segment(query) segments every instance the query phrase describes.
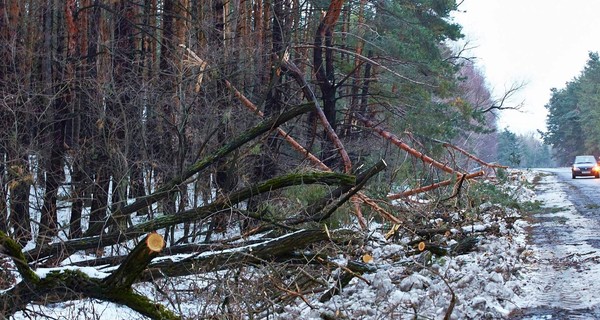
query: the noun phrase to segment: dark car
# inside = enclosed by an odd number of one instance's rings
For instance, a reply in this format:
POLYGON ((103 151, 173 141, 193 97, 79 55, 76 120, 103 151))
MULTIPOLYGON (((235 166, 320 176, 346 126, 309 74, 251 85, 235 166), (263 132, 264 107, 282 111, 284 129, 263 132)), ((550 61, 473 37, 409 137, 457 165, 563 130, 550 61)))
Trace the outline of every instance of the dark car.
POLYGON ((582 155, 580 156, 576 156, 574 162, 572 166, 572 178, 574 179, 578 176, 593 176, 596 178, 600 178, 600 167, 595 157, 591 155, 582 155))

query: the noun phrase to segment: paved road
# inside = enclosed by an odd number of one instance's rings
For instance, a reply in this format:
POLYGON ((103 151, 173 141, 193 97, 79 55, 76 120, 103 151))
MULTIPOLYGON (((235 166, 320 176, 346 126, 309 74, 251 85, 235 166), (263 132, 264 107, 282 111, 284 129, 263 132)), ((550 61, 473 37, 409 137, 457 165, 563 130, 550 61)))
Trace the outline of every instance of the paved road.
POLYGON ((531 298, 528 305, 516 319, 600 319, 600 179, 584 177, 572 179, 569 168, 541 170, 547 173, 536 188, 537 197, 544 202, 544 211, 534 214, 530 237, 531 246, 537 261, 530 266, 529 282, 524 290, 528 292, 531 298))

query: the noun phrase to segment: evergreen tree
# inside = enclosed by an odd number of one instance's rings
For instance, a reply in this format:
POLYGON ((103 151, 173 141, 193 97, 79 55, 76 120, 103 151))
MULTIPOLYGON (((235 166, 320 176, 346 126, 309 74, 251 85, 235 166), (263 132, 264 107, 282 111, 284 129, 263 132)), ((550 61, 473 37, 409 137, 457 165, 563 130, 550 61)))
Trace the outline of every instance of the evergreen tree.
POLYGON ((600 120, 600 58, 598 53, 590 52, 588 62, 579 76, 567 83, 564 89, 552 89, 552 97, 546 106, 548 110, 547 123, 548 130, 543 136, 544 142, 553 146, 555 157, 560 164, 569 165, 574 156, 584 154, 600 154, 600 128, 598 124, 600 120))
POLYGON ((578 98, 576 94, 578 83, 574 81, 568 83, 565 89, 551 89, 552 95, 549 103, 545 106, 548 110, 547 123, 547 132, 542 136, 545 143, 553 146, 554 156, 558 163, 562 165, 567 165, 578 154, 586 153, 582 141, 583 133, 580 122, 580 114, 578 108, 578 98))
POLYGON ((530 134, 520 135, 517 136, 518 144, 521 148, 522 160, 520 164, 521 167, 531 168, 554 167, 554 162, 552 158, 550 146, 545 144, 531 133, 530 134))
MULTIPOLYGON (((442 43, 447 40, 455 40, 461 37, 460 26, 447 19, 450 12, 456 8, 456 2, 443 0, 429 1, 377 1, 375 7, 371 24, 373 32, 365 35, 367 45, 365 50, 385 62, 381 64, 393 72, 383 72, 382 68, 376 68, 378 81, 371 84, 369 110, 388 115, 396 132, 408 131, 418 136, 423 136, 450 141, 462 132, 475 129, 473 121, 474 113, 467 103, 456 103, 457 92, 457 79, 456 75, 460 65, 451 59, 444 59, 449 53, 442 43)), ((428 147, 428 140, 422 140, 423 145, 428 147)))
POLYGON ((582 130, 584 134, 580 139, 580 144, 583 143, 586 154, 600 154, 600 126, 597 125, 600 123, 600 59, 598 53, 590 52, 588 60, 583 72, 578 80, 579 84, 577 93, 579 104, 578 104, 580 115, 582 130))
POLYGON ((520 165, 522 160, 522 155, 519 140, 516 134, 512 132, 505 128, 500 134, 498 140, 498 152, 499 162, 503 164, 516 167, 520 165))

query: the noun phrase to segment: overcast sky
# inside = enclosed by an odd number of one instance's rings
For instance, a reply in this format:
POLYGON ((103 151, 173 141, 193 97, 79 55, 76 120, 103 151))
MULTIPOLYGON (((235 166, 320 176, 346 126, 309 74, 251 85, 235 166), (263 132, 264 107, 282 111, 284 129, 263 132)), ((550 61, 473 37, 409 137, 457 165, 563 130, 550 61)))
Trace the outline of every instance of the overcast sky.
POLYGON ((564 88, 566 82, 579 75, 587 60, 589 51, 600 51, 600 0, 464 0, 459 8, 460 12, 454 13, 454 21, 463 26, 463 33, 472 48, 467 55, 477 57, 476 63, 486 77, 495 96, 501 96, 505 89, 514 84, 525 83, 526 87, 510 102, 514 105, 524 101, 522 112, 507 111, 502 113, 499 124, 501 128, 507 127, 512 131, 519 133, 534 132, 539 129, 545 131, 546 112, 544 105, 550 100, 550 88, 564 88))

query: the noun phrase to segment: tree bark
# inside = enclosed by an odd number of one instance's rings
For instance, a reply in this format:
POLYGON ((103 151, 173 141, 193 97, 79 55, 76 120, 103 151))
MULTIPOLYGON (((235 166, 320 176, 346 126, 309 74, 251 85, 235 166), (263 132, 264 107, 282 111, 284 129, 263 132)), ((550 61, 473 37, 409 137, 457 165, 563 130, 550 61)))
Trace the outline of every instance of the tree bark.
POLYGON ((6 167, 4 164, 6 154, 2 151, 0 151, 0 231, 7 233, 8 231, 8 205, 7 200, 6 179, 6 175, 5 173, 6 167))
POLYGON ((84 204, 84 181, 85 177, 82 170, 79 166, 79 161, 75 160, 73 164, 72 177, 71 175, 72 191, 72 196, 71 213, 69 223, 69 239, 73 239, 78 238, 82 236, 82 225, 81 221, 83 208, 84 204))
POLYGON ((381 128, 371 121, 362 115, 356 114, 357 118, 363 122, 367 127, 371 128, 382 137, 389 140, 394 144, 410 154, 410 155, 427 163, 428 163, 437 168, 448 173, 453 174, 457 172, 448 166, 412 148, 401 140, 395 135, 381 128))

